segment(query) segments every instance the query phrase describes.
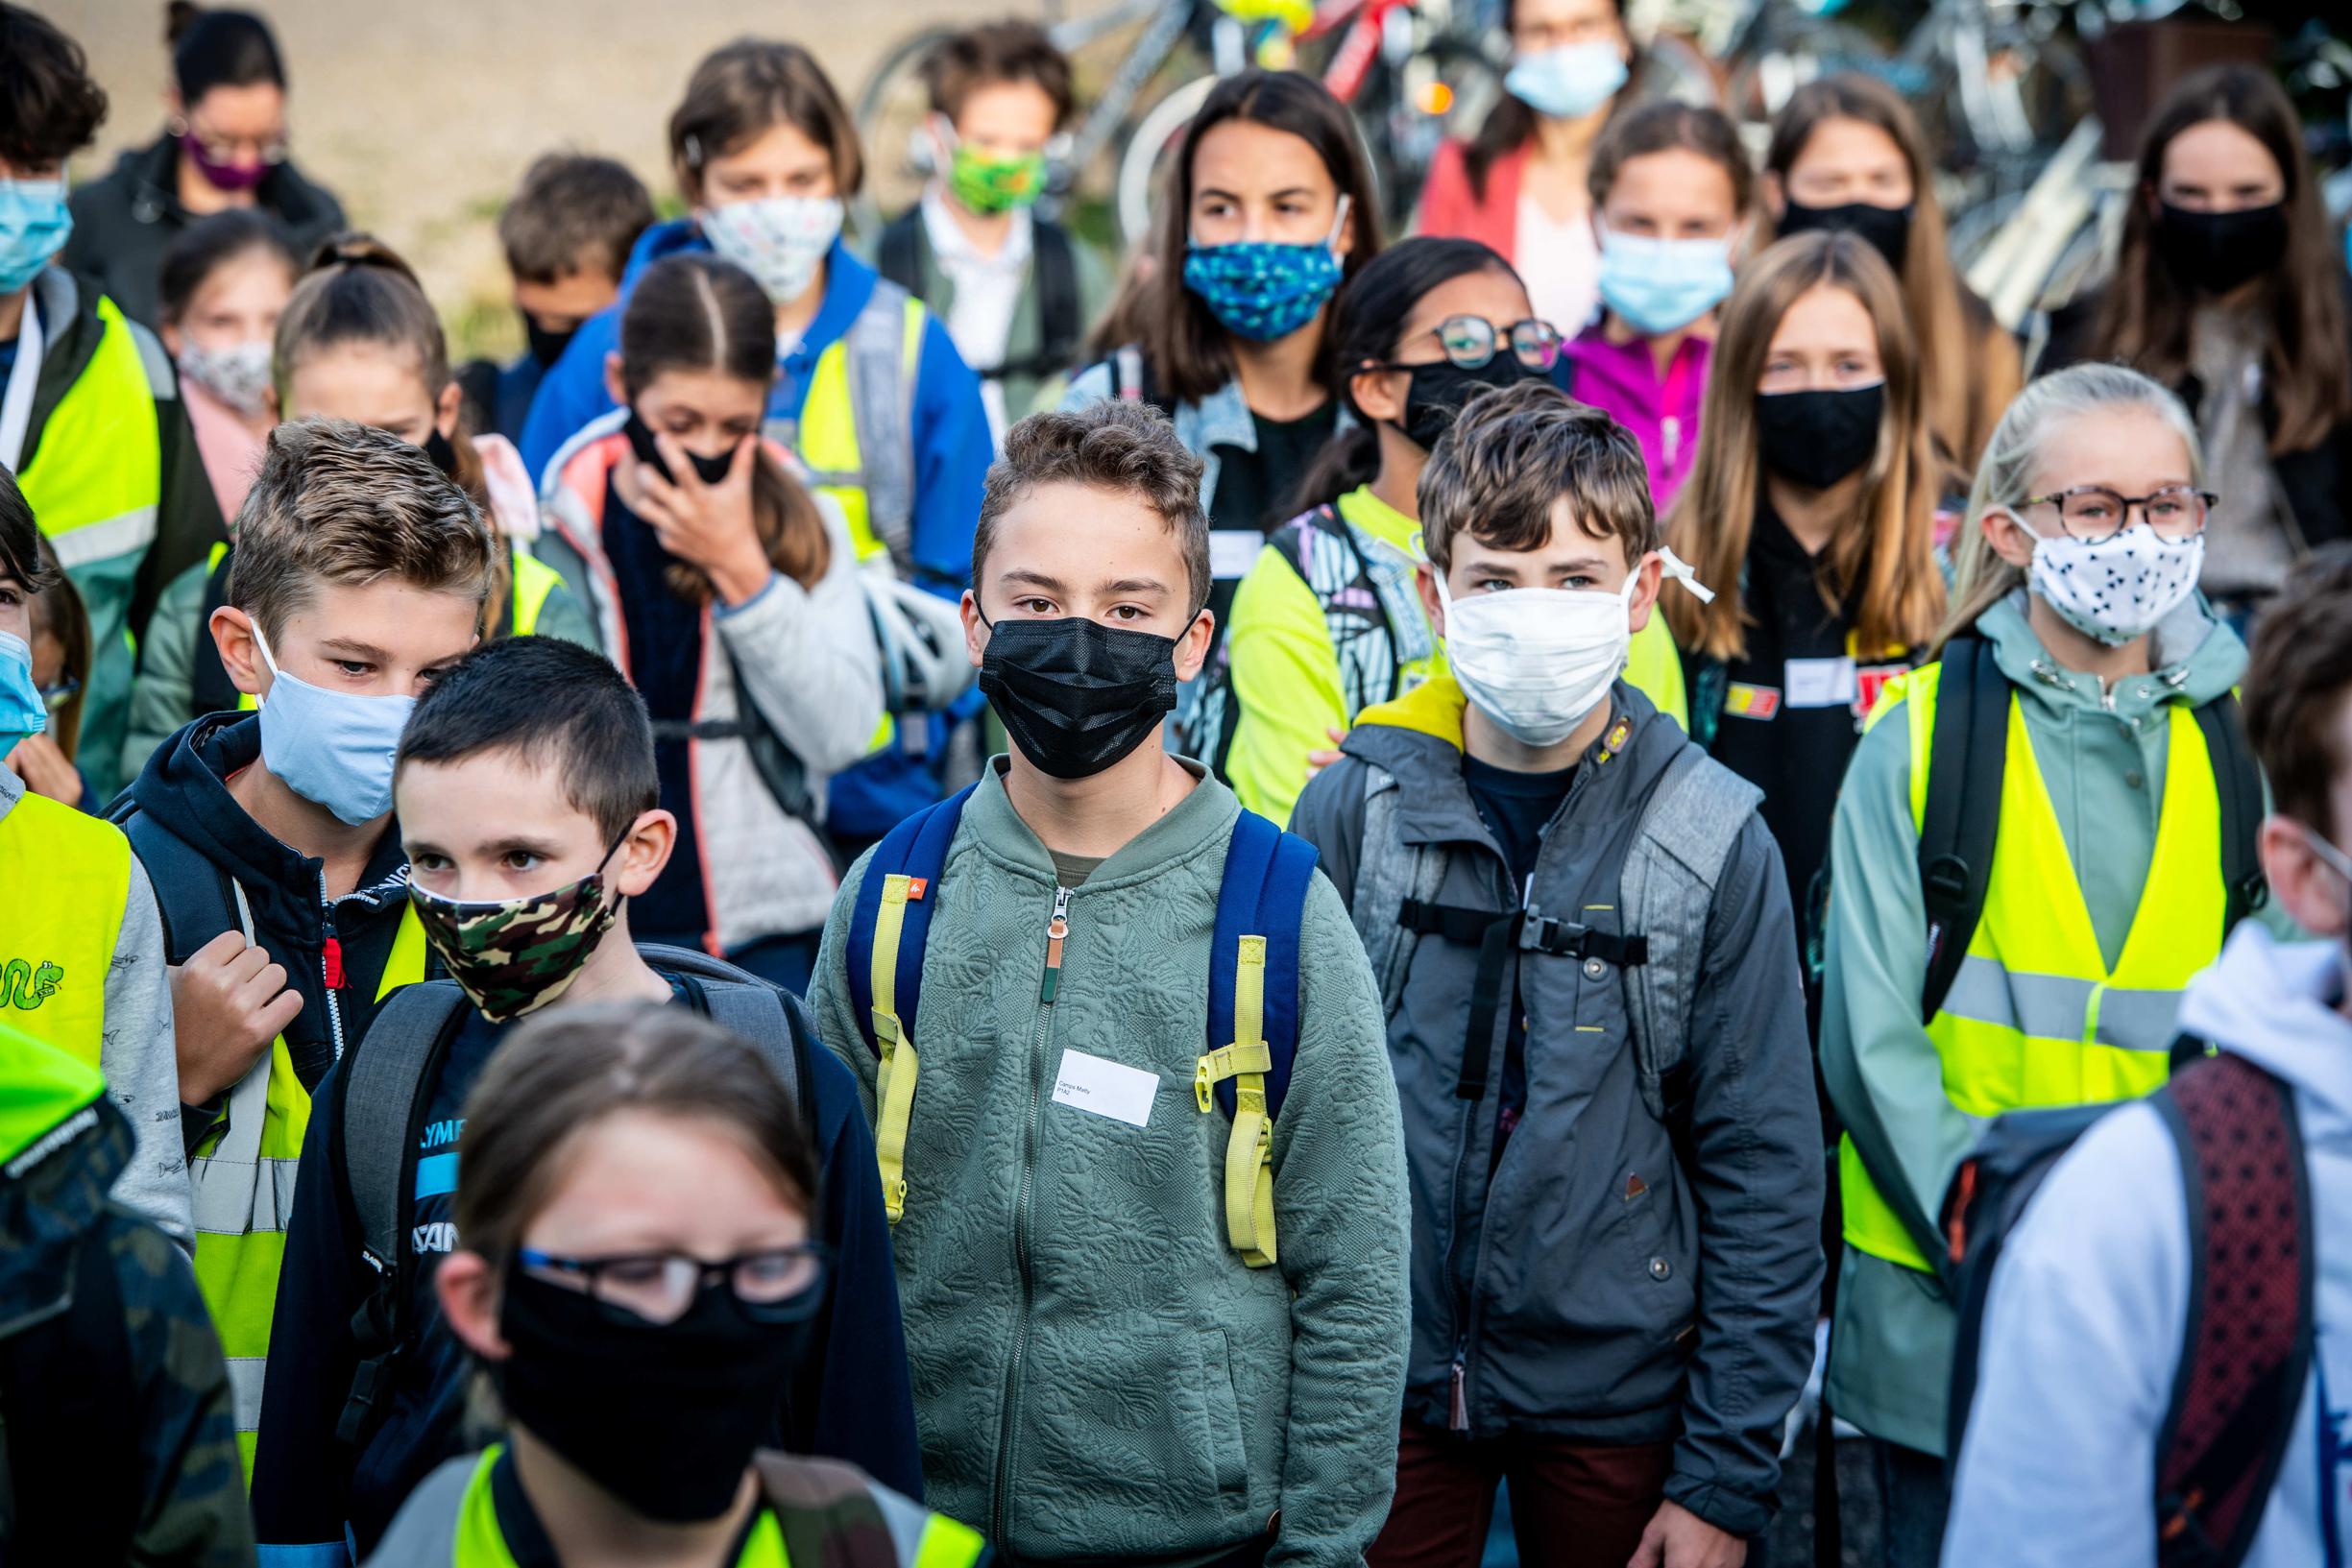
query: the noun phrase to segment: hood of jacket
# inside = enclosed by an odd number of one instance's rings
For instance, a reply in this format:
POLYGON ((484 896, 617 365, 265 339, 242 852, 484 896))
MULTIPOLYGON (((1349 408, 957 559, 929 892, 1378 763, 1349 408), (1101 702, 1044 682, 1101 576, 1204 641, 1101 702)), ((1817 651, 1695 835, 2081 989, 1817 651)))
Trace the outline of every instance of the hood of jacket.
POLYGON ((2180 1028, 2244 1057, 2328 1105, 2338 1116, 2352 1122, 2352 1022, 2340 1009, 2347 985, 2345 952, 2336 942, 2285 942, 2255 920, 2242 921, 2215 963, 2193 981, 2182 998, 2180 1028))
POLYGON ((2029 623, 2026 611, 2028 590, 2020 588, 1985 610, 1976 629, 1993 644, 2000 668, 2020 690, 2021 699, 2058 716, 2082 708, 2101 709, 2130 718, 2176 699, 2198 705, 2227 692, 2242 677, 2247 661, 2244 643, 2211 613, 2201 594, 2192 594, 2150 633, 2150 674, 2122 678, 2107 691, 2096 676, 2063 667, 2049 652, 2029 623))
POLYGON ((70 1261, 75 1244, 105 1209, 109 1189, 130 1161, 133 1142, 129 1124, 108 1098, 98 1071, 51 1047, 0 1025, 0 1339, 42 1320, 70 1303, 70 1261))

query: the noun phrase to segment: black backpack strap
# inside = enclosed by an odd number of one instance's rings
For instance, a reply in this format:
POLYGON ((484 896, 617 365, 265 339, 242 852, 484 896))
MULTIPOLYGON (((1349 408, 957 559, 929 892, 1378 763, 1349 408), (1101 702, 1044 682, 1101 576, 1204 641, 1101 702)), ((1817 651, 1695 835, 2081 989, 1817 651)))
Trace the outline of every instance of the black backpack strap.
POLYGON ((1073 366, 1080 350, 1084 325, 1074 245, 1068 232, 1056 224, 1039 218, 1032 225, 1033 264, 1038 294, 1042 346, 1038 357, 1053 373, 1073 366))
POLYGON ((1928 963, 1922 997, 1922 1022, 1934 1018, 1959 971, 1985 905, 1998 832, 2011 692, 1989 641, 1969 634, 1948 641, 1941 659, 1926 802, 1918 856, 1928 930, 1928 963))
POLYGON ((6 1409, 6 1462, 16 1511, 11 1532, 0 1544, 0 1557, 13 1564, 128 1562, 133 1529, 143 1513, 139 1404, 123 1299, 109 1237, 114 1217, 105 1212, 75 1242, 71 1295, 62 1311, 0 1341, 0 1408, 6 1409))
POLYGON ((2244 736, 2242 712, 2235 692, 2226 692, 2192 710, 2205 743, 2213 770, 2220 818, 2222 873, 2225 885, 2224 937, 2243 919, 2266 904, 2268 890, 2259 858, 2258 834, 2264 812, 2263 780, 2244 736))
POLYGON ((108 819, 124 832, 147 875, 155 893, 163 932, 167 964, 179 965, 222 932, 240 928, 228 878, 214 862, 137 808, 127 792, 110 807, 108 819))
POLYGON ((900 215, 884 229, 877 248, 877 269, 884 277, 898 284, 918 299, 922 296, 921 284, 922 211, 919 204, 900 215))
POLYGON ((2191 1287, 2180 1365, 2157 1450, 2158 1562, 2162 1568, 2237 1568, 2251 1546, 2294 1431, 2314 1349, 2316 1266, 2309 1177, 2291 1087, 2243 1057, 2224 1052, 2187 1067, 2153 1099, 2179 1149, 2190 1235, 2191 1287))

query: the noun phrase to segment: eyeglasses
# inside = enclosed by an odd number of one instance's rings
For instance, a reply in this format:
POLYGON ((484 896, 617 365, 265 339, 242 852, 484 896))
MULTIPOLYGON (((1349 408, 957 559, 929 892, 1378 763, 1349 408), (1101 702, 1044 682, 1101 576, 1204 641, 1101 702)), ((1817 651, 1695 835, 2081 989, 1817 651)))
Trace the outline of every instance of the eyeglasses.
POLYGON ((67 676, 55 685, 40 688, 39 691, 46 708, 53 712, 71 701, 82 690, 83 683, 78 678, 67 676))
POLYGON ((284 163, 289 156, 289 140, 282 131, 266 141, 251 138, 226 138, 215 136, 184 116, 177 116, 170 126, 176 133, 185 135, 196 144, 207 160, 220 165, 233 165, 241 153, 251 148, 257 163, 273 166, 284 163))
POLYGON ((636 1253, 591 1259, 562 1257, 524 1247, 516 1253, 517 1264, 654 1324, 670 1324, 685 1315, 704 1290, 722 1283, 740 1304, 761 1319, 783 1322, 806 1319, 819 1308, 829 1253, 820 1243, 750 1251, 715 1263, 680 1253, 636 1253))
POLYGON ((2064 531, 2079 542, 2097 543, 2114 537, 2127 526, 2130 512, 2137 507, 2152 530, 2162 539, 2181 542, 2200 535, 2219 496, 2186 486, 2169 486, 2141 497, 2128 497, 2105 487, 2084 486, 2019 501, 2017 506, 2056 505, 2064 531))
MULTIPOLYGON (((1499 331, 1494 325, 1483 317, 1459 315, 1446 318, 1428 331, 1438 339, 1446 361, 1461 369, 1473 370, 1487 366, 1505 344, 1523 366, 1538 373, 1547 373, 1557 360, 1564 341, 1551 323, 1534 319, 1521 320, 1499 331)), ((1392 361, 1382 368, 1408 371, 1416 367, 1392 361)))

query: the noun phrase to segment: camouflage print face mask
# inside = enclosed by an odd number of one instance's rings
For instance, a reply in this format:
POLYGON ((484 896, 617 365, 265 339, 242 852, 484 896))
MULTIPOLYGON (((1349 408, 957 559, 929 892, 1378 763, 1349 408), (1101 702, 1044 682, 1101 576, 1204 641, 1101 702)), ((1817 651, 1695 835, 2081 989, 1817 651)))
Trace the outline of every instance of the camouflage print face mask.
POLYGON ((439 897, 411 882, 410 898, 425 936, 457 983, 490 1021, 502 1024, 521 1018, 555 1001, 565 992, 618 915, 620 900, 606 898, 603 870, 618 839, 594 871, 580 880, 542 895, 509 901, 461 902, 439 897))

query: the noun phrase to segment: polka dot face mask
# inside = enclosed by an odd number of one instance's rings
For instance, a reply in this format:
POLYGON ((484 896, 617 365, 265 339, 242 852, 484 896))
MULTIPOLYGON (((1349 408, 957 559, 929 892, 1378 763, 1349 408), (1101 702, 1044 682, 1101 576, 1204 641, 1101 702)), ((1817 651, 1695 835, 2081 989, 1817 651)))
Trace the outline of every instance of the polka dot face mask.
POLYGON ((2204 553, 2204 534, 2178 541, 2166 540, 2145 522, 2136 522, 2106 539, 2089 543, 2063 534, 2038 535, 2020 519, 2017 523, 2034 540, 2028 584, 2069 626, 2102 643, 2117 647, 2147 633, 2190 594, 2199 579, 2204 553))

